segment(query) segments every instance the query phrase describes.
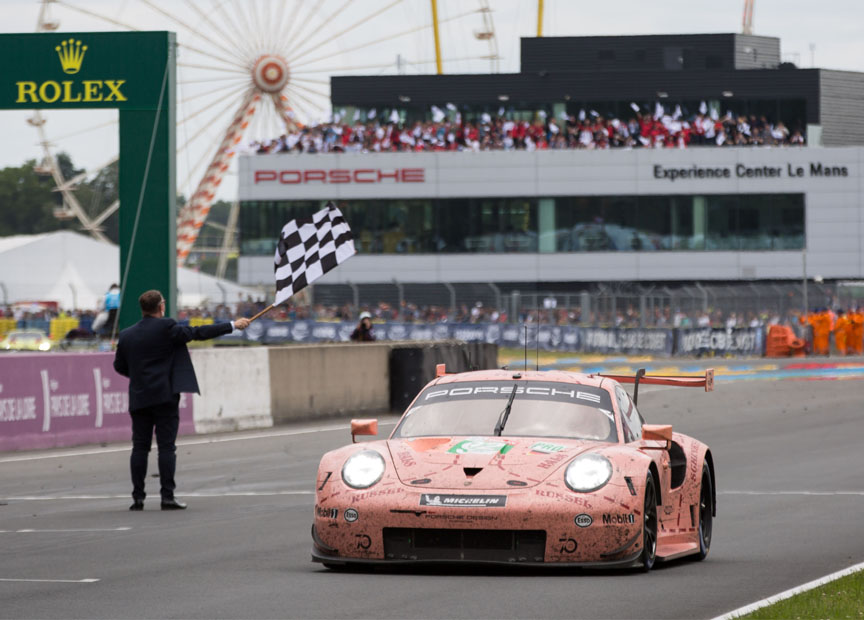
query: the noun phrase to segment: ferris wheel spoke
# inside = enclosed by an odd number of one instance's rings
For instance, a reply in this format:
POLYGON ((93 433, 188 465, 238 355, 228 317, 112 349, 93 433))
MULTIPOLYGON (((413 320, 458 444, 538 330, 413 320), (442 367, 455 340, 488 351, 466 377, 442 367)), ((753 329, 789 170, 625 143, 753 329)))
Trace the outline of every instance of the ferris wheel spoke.
MULTIPOLYGON (((305 28, 313 23, 313 18, 321 9, 328 0, 318 0, 312 7, 305 19, 300 19, 288 24, 288 29, 282 39, 290 42, 297 39, 305 32, 305 28), (300 27, 295 29, 295 24, 300 27)), ((292 43, 285 49, 285 57, 287 58, 291 51, 296 46, 292 43)))
POLYGON ((349 67, 341 66, 337 66, 325 68, 308 68, 301 70, 292 70, 291 75, 291 80, 294 81, 294 75, 317 74, 332 72, 340 72, 360 70, 379 69, 392 67, 395 63, 391 62, 374 64, 353 66, 349 67))
POLYGON ((54 0, 59 4, 74 11, 87 15, 123 28, 132 31, 139 31, 139 28, 109 17, 106 15, 93 11, 88 10, 70 3, 64 0, 54 0))
POLYGON ((164 16, 173 22, 185 28, 189 33, 194 35, 213 46, 231 55, 236 51, 224 47, 212 38, 201 32, 197 29, 190 25, 189 20, 184 20, 177 17, 167 11, 156 5, 150 0, 140 0, 148 7, 164 16))
POLYGON ((253 28, 247 19, 246 14, 242 8, 245 4, 242 0, 230 0, 235 16, 234 23, 240 30, 240 36, 249 42, 249 47, 252 51, 252 55, 258 55, 261 51, 257 44, 259 40, 253 28))
MULTIPOLYGON (((242 93, 245 89, 236 89, 215 100, 207 106, 203 107, 178 121, 177 125, 178 127, 184 124, 203 113, 208 111, 212 111, 215 105, 220 103, 231 97, 231 101, 227 107, 229 108, 242 98, 242 94, 238 96, 238 92, 242 93)), ((221 109, 220 110, 219 114, 223 113, 227 110, 221 109)))
MULTIPOLYGON (((226 92, 224 86, 215 89, 190 95, 179 101, 180 104, 184 104, 197 99, 218 93, 222 93, 226 92)), ((239 92, 248 88, 248 84, 244 84, 240 85, 235 85, 230 92, 239 92)))
MULTIPOLYGON (((424 25, 408 29, 398 33, 379 38, 336 52, 298 63, 294 62, 291 66, 298 67, 302 67, 341 55, 368 47, 427 29, 431 29, 433 24, 429 23, 424 25)), ((455 21, 480 12, 480 10, 474 9, 443 19, 438 23, 443 23, 455 21)), ((392 65, 389 63, 381 67, 388 67, 392 65)))
MULTIPOLYGON (((307 107, 301 104, 299 96, 291 90, 289 88, 288 92, 293 96, 289 98, 289 102, 293 108, 295 107, 306 117, 307 121, 311 123, 314 119, 315 115, 311 113, 307 107)), ((317 109, 318 106, 313 104, 307 100, 307 103, 312 106, 312 109, 317 109)))
MULTIPOLYGON (((326 28, 311 28, 309 33, 303 38, 289 48, 286 57, 290 60, 298 52, 303 49, 303 46, 316 36, 322 34, 326 37, 324 43, 334 40, 336 37, 330 34, 326 28)), ((321 22, 326 25, 333 23, 337 16, 342 14, 354 0, 345 0, 345 3, 340 6, 326 17, 322 18, 321 22)), ((402 0, 396 0, 398 3, 402 0)))
MULTIPOLYGON (((274 41, 273 40, 273 33, 274 31, 272 26, 273 22, 273 17, 270 9, 271 3, 265 1, 264 6, 263 22, 265 33, 265 45, 267 49, 272 50, 274 41)), ((279 2, 280 6, 284 4, 284 2, 279 2)))
MULTIPOLYGON (((282 30, 282 24, 285 14, 285 8, 288 4, 288 0, 284 0, 278 3, 278 7, 276 15, 271 23, 272 25, 271 31, 273 39, 271 43, 274 47, 279 44, 278 35, 282 30)), ((299 1, 294 0, 294 5, 295 7, 299 6, 299 1)))
POLYGON ((324 85, 329 87, 330 82, 326 80, 321 80, 306 78, 301 78, 291 77, 290 81, 295 82, 311 83, 315 84, 324 85))
MULTIPOLYGON (((319 110, 320 108, 319 104, 317 104, 297 89, 296 85, 292 86, 294 87, 289 87, 289 92, 293 94, 297 103, 298 107, 301 107, 298 100, 301 100, 305 102, 314 110, 319 110)), ((307 116, 311 122, 312 116, 306 112, 307 116)))
POLYGON ((303 91, 309 94, 316 95, 328 101, 329 103, 330 97, 328 94, 315 89, 310 87, 304 86, 296 83, 292 85, 298 89, 303 91))
MULTIPOLYGON (((295 61, 306 56, 315 50, 320 48, 330 42, 339 38, 364 24, 370 20, 384 13, 393 7, 401 3, 404 0, 392 0, 394 1, 344 29, 334 34, 325 33, 326 39, 322 41, 295 56, 292 60, 295 61)), ((314 31, 317 33, 322 31, 314 31)))
POLYGON ((112 119, 112 120, 87 127, 82 128, 72 132, 54 137, 53 141, 62 141, 71 137, 90 132, 110 126, 115 126, 119 124, 119 119, 112 119))
MULTIPOLYGON (((292 66, 298 67, 302 67, 345 54, 378 44, 384 42, 396 39, 400 37, 415 33, 422 30, 432 28, 431 23, 426 25, 412 28, 398 33, 379 38, 351 47, 345 49, 312 59, 297 63, 295 58, 292 62, 292 66)), ((452 17, 441 21, 452 21, 477 12, 472 10, 471 12, 452 17)), ((385 66, 391 66, 391 63, 385 66)))
POLYGON ((177 65, 179 67, 201 69, 212 71, 227 73, 233 73, 248 76, 249 74, 248 70, 243 70, 207 65, 203 65, 195 63, 178 62, 177 65))
POLYGON ((74 176, 67 179, 57 185, 57 190, 72 190, 81 181, 118 162, 119 156, 115 156, 100 166, 90 168, 79 173, 74 176))
POLYGON ((197 79, 185 79, 176 81, 178 85, 185 85, 199 83, 208 83, 218 81, 230 81, 232 80, 237 81, 244 80, 248 82, 248 72, 245 77, 230 76, 216 77, 212 77, 197 79))
POLYGON ((244 55, 251 57, 255 55, 254 49, 248 37, 245 37, 237 28, 237 20, 229 14, 225 8, 226 4, 226 0, 211 0, 211 5, 213 8, 213 14, 214 18, 222 20, 224 28, 229 31, 237 33, 232 39, 237 41, 237 48, 242 51, 244 55))
POLYGON ((268 50, 270 46, 269 43, 269 28, 266 27, 267 23, 266 21, 262 23, 260 14, 258 8, 258 0, 247 0, 248 5, 251 6, 251 18, 254 23, 255 32, 259 34, 259 48, 261 51, 268 50))
POLYGON ((203 56, 219 61, 228 65, 237 67, 241 69, 247 69, 247 65, 232 59, 227 59, 223 57, 188 44, 189 43, 178 43, 178 46, 203 56))
POLYGON ((206 146, 201 150, 201 154, 194 165, 189 166, 186 172, 186 178, 180 187, 185 190, 185 194, 189 199, 193 190, 193 186, 195 183, 195 179, 201 171, 202 165, 211 159, 213 153, 222 139, 222 135, 211 136, 210 141, 206 143, 206 146))
POLYGON ((96 217, 92 221, 93 226, 99 226, 109 217, 118 210, 120 204, 120 200, 115 200, 104 210, 96 217))
POLYGON ((234 39, 230 32, 227 32, 223 29, 206 12, 201 10, 200 6, 192 0, 184 0, 185 3, 208 25, 229 44, 236 48, 230 53, 236 53, 242 46, 238 41, 234 39))
MULTIPOLYGON (((186 142, 178 148, 177 152, 180 153, 189 148, 191 144, 203 135, 209 135, 208 131, 213 129, 215 121, 221 116, 226 114, 232 110, 241 108, 245 111, 248 107, 253 93, 252 89, 246 89, 244 93, 240 96, 235 98, 225 106, 217 110, 213 118, 208 117, 207 122, 202 122, 195 132, 191 137, 187 137, 186 142)), ((236 119, 237 113, 231 118, 236 119)))

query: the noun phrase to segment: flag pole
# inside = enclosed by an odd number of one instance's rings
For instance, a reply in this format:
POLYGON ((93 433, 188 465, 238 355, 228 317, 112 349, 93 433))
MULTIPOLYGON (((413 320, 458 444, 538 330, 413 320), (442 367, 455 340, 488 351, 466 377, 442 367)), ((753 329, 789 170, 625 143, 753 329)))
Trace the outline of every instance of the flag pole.
POLYGON ((274 308, 274 304, 272 304, 262 310, 249 319, 250 323, 254 321, 274 308))

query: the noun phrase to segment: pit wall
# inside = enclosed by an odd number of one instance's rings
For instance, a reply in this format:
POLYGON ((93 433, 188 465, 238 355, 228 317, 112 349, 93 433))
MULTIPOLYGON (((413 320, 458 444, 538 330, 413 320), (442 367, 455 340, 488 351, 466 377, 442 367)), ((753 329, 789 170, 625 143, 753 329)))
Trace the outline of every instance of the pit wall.
MULTIPOLYGON (((359 417, 394 412, 392 393, 405 394, 434 377, 434 364, 446 362, 449 372, 462 372, 470 367, 491 368, 497 365, 497 346, 491 345, 478 346, 455 342, 431 343, 380 343, 303 345, 280 347, 238 347, 192 348, 191 353, 202 394, 182 394, 180 410, 180 435, 262 428, 293 421, 351 415, 359 417), (417 372, 392 375, 394 349, 417 351, 417 372)), ((128 380, 113 371, 113 353, 7 353, 0 356, 0 452, 52 448, 131 440, 131 426, 128 413, 128 380)))

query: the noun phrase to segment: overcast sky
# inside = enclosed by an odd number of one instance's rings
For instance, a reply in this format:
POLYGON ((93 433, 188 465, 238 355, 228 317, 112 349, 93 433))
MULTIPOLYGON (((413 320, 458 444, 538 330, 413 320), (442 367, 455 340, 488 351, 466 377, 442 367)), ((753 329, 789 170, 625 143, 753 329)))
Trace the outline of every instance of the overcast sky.
MULTIPOLYGON (((570 35, 740 32, 743 0, 575 0, 546 0, 545 36, 570 35)), ((780 37, 783 58, 804 67, 814 66, 864 72, 864 0, 755 0, 754 34, 780 37)), ((519 37, 536 35, 536 0, 490 0, 503 73, 519 70, 519 37)), ((483 28, 478 15, 455 19, 456 15, 479 4, 476 0, 439 0, 441 18, 455 17, 441 27, 445 58, 458 58, 482 53, 473 34, 483 28)), ((367 40, 370 33, 400 32, 407 26, 422 26, 430 20, 428 0, 404 0, 402 4, 345 36, 338 43, 343 50, 367 40)), ((141 5, 139 0, 66 0, 70 4, 114 17, 143 29, 177 30, 182 43, 182 28, 141 5)), ((25 123, 29 113, 0 112, 3 134, 0 167, 19 164, 25 160, 40 156, 34 129, 25 123)), ((431 31, 424 30, 360 52, 340 57, 340 62, 385 58, 389 60, 399 54, 411 61, 420 62, 434 57, 431 31)), ((98 135, 77 135, 58 142, 58 147, 70 152, 75 162, 90 168, 110 158, 117 151, 116 135, 103 133, 98 135)), ((39 0, 0 0, 0 23, 5 32, 33 32, 39 10, 39 0)), ((115 117, 117 113, 81 111, 49 116, 49 135, 56 136, 115 117)), ((55 9, 62 31, 108 30, 106 23, 76 14, 58 5, 55 9)), ((344 19, 360 19, 366 14, 389 4, 392 0, 357 0, 344 19)), ((488 61, 453 61, 445 64, 445 72, 457 73, 487 71, 488 61)), ((432 65, 413 65, 411 73, 432 71, 432 65)), ((229 179, 223 186, 223 195, 235 191, 235 184, 229 179)), ((166 0, 155 0, 163 7, 181 6, 166 0)), ((392 70, 375 70, 368 73, 392 73, 392 70)), ((184 138, 178 133, 178 143, 184 138)))

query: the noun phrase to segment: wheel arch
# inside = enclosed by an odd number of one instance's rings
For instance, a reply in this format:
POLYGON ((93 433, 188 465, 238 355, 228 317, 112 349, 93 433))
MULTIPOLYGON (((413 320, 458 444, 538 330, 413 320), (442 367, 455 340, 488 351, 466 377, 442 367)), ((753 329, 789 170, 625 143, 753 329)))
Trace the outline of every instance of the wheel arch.
POLYGON ((653 460, 649 464, 648 470, 652 475, 655 482, 656 502, 658 506, 662 505, 663 500, 662 495, 662 485, 660 482, 659 470, 653 460))
POLYGON ((712 516, 716 517, 717 510, 716 491, 716 478, 713 457, 709 448, 705 453, 704 460, 707 464, 709 469, 712 485, 711 484, 712 492, 712 516))

